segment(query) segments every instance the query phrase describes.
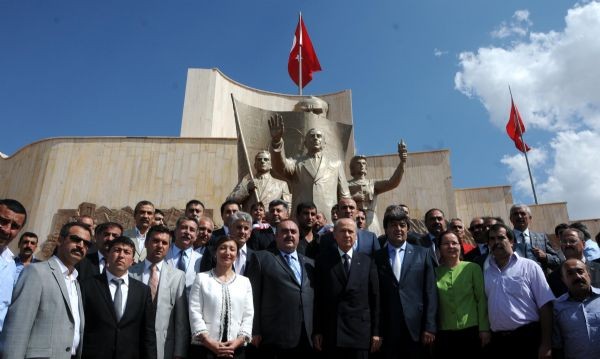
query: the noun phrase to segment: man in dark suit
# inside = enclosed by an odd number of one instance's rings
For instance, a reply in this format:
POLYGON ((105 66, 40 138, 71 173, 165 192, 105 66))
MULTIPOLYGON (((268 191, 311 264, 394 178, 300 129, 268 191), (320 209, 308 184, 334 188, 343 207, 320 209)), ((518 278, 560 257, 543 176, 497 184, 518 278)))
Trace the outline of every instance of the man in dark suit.
POLYGON ((523 204, 514 204, 510 210, 510 220, 514 227, 513 231, 515 240, 514 246, 514 250, 522 257, 536 261, 542 268, 546 272, 557 269, 561 263, 561 259, 559 255, 550 244, 548 236, 544 233, 530 231, 528 227, 532 221, 532 217, 530 208, 523 204))
POLYGON ((229 229, 227 225, 231 216, 236 212, 240 211, 240 205, 236 202, 232 200, 227 200, 220 206, 220 212, 223 223, 223 227, 220 228, 212 232, 211 238, 209 242, 209 246, 212 247, 218 238, 224 235, 229 235, 229 229))
POLYGON ((505 224, 501 217, 495 217, 488 216, 484 217, 476 217, 471 222, 469 230, 471 233, 477 244, 476 248, 471 251, 464 256, 464 260, 477 263, 483 270, 490 252, 488 248, 487 239, 487 233, 492 226, 497 223, 505 224))
POLYGON ((357 226, 354 220, 349 218, 339 218, 334 227, 334 236, 337 248, 329 248, 317 258, 315 265, 315 299, 314 322, 314 339, 315 349, 323 351, 326 358, 368 358, 369 351, 374 352, 378 351, 381 344, 381 339, 379 335, 380 306, 379 297, 379 286, 376 266, 369 256, 363 253, 353 250, 356 239, 357 226))
POLYGON ((400 210, 393 210, 384 216, 383 224, 388 239, 388 245, 376 253, 374 257, 378 270, 381 300, 381 332, 384 339, 382 350, 385 358, 421 358, 425 356, 423 345, 431 345, 435 339, 437 306, 438 302, 432 250, 433 249, 407 243, 407 234, 410 228, 410 222, 407 216, 400 210))
POLYGON ((289 218, 289 208, 288 203, 279 199, 269 202, 269 210, 267 214, 267 219, 270 225, 268 228, 258 229, 254 229, 247 243, 248 248, 256 251, 274 247, 275 245, 275 234, 277 226, 282 220, 289 218))
MULTIPOLYGON (((560 240, 561 249, 566 259, 576 259, 585 263, 590 277, 591 285, 600 289, 600 263, 584 260, 585 237, 584 233, 577 228, 569 226, 567 228, 561 231, 560 240)), ((559 268, 548 275, 548 283, 556 299, 568 291, 566 284, 562 281, 562 272, 559 268)))
POLYGON ((427 248, 433 247, 434 252, 437 251, 436 244, 437 237, 442 233, 446 231, 447 225, 444 212, 441 210, 436 208, 432 208, 425 213, 424 220, 428 233, 422 235, 417 244, 427 248))
MULTIPOLYGON (((354 244, 353 250, 372 256, 376 251, 380 249, 380 245, 378 240, 376 234, 367 230, 363 230, 357 229, 356 234, 356 240, 354 244)), ((354 220, 357 212, 357 206, 355 200, 348 198, 341 198, 338 203, 338 219, 346 218, 354 220)), ((328 249, 336 247, 336 242, 333 233, 329 233, 325 234, 320 238, 319 253, 325 253, 328 249)))
POLYGON ((85 258, 80 261, 75 267, 79 273, 78 277, 79 283, 86 279, 102 273, 106 265, 106 257, 108 253, 106 246, 109 242, 121 236, 123 232, 123 229, 121 225, 115 222, 106 222, 96 226, 94 235, 97 251, 92 253, 88 253, 85 258))
POLYGON ((260 349, 261 357, 268 358, 305 358, 312 353, 311 343, 313 316, 313 303, 314 293, 312 283, 314 271, 314 262, 296 251, 299 239, 299 230, 296 224, 289 219, 279 222, 276 240, 276 247, 265 251, 257 252, 257 267, 249 277, 253 288, 254 308, 253 338, 252 343, 260 349))
POLYGON ((108 243, 107 267, 103 273, 81 282, 84 309, 87 320, 83 340, 83 350, 82 359, 110 359, 157 359, 155 327, 155 311, 149 287, 128 276, 128 269, 132 265, 136 246, 130 238, 122 236, 108 243))

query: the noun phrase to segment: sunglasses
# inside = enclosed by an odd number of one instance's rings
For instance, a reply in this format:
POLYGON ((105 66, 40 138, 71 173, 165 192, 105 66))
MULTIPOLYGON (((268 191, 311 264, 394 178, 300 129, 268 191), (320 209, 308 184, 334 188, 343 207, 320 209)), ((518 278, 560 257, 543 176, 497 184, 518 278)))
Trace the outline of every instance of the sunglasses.
POLYGON ((76 235, 69 235, 68 238, 71 241, 75 243, 79 243, 83 242, 83 245, 87 248, 89 248, 91 244, 91 241, 86 240, 76 235))

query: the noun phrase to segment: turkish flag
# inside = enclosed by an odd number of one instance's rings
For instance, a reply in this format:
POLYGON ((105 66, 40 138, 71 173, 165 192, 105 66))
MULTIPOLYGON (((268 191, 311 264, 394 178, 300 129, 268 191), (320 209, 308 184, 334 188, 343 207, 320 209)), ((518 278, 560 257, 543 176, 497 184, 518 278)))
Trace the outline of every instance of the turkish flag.
POLYGON ((522 135, 525 131, 525 127, 518 110, 511 97, 511 109, 509 118, 508 122, 506 126, 506 130, 509 137, 514 141, 516 148, 520 151, 524 153, 530 150, 530 148, 522 139, 522 135))
POLYGON ((292 48, 289 55, 288 68, 289 75, 296 85, 299 85, 299 71, 300 49, 302 49, 301 53, 302 75, 302 83, 301 87, 304 88, 312 79, 312 72, 321 71, 321 67, 315 51, 301 16, 296 29, 292 48))

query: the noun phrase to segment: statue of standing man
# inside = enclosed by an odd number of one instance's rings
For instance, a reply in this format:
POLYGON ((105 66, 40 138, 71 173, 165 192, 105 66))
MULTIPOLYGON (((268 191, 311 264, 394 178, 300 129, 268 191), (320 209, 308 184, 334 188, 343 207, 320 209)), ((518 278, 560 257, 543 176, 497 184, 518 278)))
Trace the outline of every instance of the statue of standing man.
POLYGON ((312 128, 305 134, 304 143, 307 153, 296 158, 286 158, 285 153, 283 136, 284 132, 284 126, 282 117, 278 115, 270 118, 268 122, 271 136, 271 143, 270 150, 275 178, 286 180, 291 186, 292 198, 292 209, 294 210, 297 204, 304 202, 314 202, 319 211, 328 211, 337 203, 339 198, 350 198, 350 193, 345 175, 342 161, 325 157, 323 150, 324 139, 322 131, 312 128))
POLYGON ((367 162, 365 156, 358 155, 353 157, 350 162, 350 171, 353 178, 348 183, 353 198, 357 204, 358 209, 364 209, 367 215, 367 228, 378 235, 383 234, 379 221, 376 214, 377 206, 377 196, 382 193, 389 191, 395 188, 400 184, 404 171, 407 158, 407 148, 402 140, 398 145, 398 151, 400 159, 398 166, 392 176, 387 180, 381 180, 367 179, 367 162))
POLYGON ((255 171, 254 180, 250 175, 246 175, 239 184, 238 184, 227 198, 241 204, 244 210, 249 212, 253 204, 257 203, 257 198, 266 208, 272 200, 279 199, 291 204, 291 196, 287 182, 273 178, 270 173, 272 168, 271 161, 271 154, 267 151, 261 151, 256 154, 254 163, 255 171))

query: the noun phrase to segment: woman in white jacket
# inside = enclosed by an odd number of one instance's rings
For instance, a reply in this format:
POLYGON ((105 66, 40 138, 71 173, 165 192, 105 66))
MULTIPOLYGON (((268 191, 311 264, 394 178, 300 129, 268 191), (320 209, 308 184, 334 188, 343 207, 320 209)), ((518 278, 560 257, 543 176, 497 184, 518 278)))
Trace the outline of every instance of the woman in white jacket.
POLYGON ((252 289, 248 278, 235 274, 233 267, 239 249, 237 242, 230 238, 223 236, 216 241, 216 267, 209 271, 197 274, 190 293, 189 304, 189 313, 192 337, 191 358, 214 358, 219 357, 244 358, 244 348, 251 338, 254 309, 253 304, 252 289))

